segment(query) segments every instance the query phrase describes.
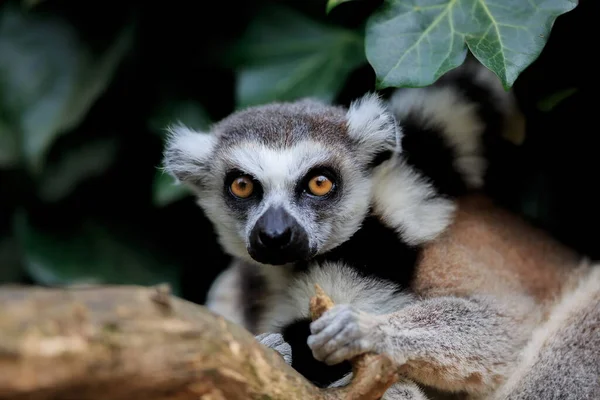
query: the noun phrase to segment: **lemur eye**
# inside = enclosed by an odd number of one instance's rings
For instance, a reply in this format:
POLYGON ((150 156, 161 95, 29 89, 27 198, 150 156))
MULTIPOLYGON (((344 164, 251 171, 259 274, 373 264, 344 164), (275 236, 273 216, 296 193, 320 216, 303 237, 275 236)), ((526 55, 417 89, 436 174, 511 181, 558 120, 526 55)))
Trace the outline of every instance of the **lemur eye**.
POLYGON ((251 178, 247 176, 241 176, 233 180, 231 184, 230 189, 231 193, 235 196, 242 199, 247 198, 253 193, 254 188, 254 184, 251 178))
POLYGON ((328 194, 332 190, 333 186, 333 182, 327 177, 323 175, 317 175, 310 179, 308 183, 308 188, 311 194, 318 196, 324 196, 328 194))

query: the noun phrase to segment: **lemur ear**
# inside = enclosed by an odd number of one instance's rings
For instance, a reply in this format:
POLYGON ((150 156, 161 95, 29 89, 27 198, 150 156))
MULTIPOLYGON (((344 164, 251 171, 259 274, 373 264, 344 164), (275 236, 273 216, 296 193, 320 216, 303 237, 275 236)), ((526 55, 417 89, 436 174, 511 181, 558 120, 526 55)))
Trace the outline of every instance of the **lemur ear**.
POLYGON ((370 93, 365 95, 351 104, 347 113, 347 126, 349 137, 358 144, 361 157, 366 157, 362 161, 373 167, 384 161, 391 156, 393 152, 400 151, 401 130, 390 111, 386 108, 383 102, 376 93, 370 93))
POLYGON ((206 178, 209 168, 209 161, 214 149, 216 141, 215 137, 211 134, 195 131, 181 124, 177 124, 168 127, 168 134, 165 147, 163 161, 163 166, 164 170, 180 182, 187 183, 198 186, 202 185, 206 178))

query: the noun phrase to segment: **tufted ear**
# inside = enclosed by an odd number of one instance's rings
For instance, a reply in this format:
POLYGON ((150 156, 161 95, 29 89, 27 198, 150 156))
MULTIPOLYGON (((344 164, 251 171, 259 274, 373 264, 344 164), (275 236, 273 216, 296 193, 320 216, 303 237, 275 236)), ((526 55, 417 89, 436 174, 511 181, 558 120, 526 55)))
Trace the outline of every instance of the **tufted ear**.
POLYGON ((188 183, 197 186, 201 186, 205 180, 209 171, 210 161, 216 142, 216 138, 212 135, 208 133, 199 132, 192 130, 181 124, 169 126, 163 158, 163 169, 180 182, 188 183))
POLYGON ((351 139, 356 142, 359 148, 360 156, 364 157, 363 162, 373 167, 381 163, 391 156, 393 152, 400 152, 401 132, 400 128, 392 114, 385 106, 377 94, 370 93, 365 95, 351 104, 347 113, 347 123, 348 133, 351 139))

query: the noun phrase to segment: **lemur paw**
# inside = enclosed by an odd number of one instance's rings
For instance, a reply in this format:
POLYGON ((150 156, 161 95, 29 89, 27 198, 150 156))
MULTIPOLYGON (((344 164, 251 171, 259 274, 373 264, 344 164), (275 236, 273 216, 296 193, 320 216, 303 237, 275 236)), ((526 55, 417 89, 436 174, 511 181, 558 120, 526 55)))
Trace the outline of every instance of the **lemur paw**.
POLYGON ((272 349, 278 352, 283 358, 285 362, 290 366, 292 362, 292 350, 290 345, 284 340, 283 336, 279 333, 262 333, 254 338, 267 347, 272 349))
POLYGON ((361 311, 348 304, 335 305, 318 319, 312 322, 310 326, 311 333, 306 342, 311 349, 314 358, 329 365, 334 365, 366 352, 374 351, 378 339, 377 328, 380 322, 378 317, 361 311))

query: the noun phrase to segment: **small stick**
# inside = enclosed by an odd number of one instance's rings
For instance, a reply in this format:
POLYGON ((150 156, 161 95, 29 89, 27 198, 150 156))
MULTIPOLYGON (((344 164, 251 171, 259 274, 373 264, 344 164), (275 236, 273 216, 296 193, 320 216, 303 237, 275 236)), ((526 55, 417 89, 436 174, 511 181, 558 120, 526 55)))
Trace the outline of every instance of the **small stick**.
MULTIPOLYGON (((348 386, 342 388, 328 389, 324 390, 327 399, 334 400, 378 400, 383 396, 389 387, 399 379, 396 364, 387 356, 382 354, 366 353, 357 356, 350 360, 353 370, 353 378, 351 382, 348 386)), ((315 284, 316 295, 310 299, 310 313, 313 321, 321 317, 325 312, 333 307, 334 303, 318 284, 315 284)))

